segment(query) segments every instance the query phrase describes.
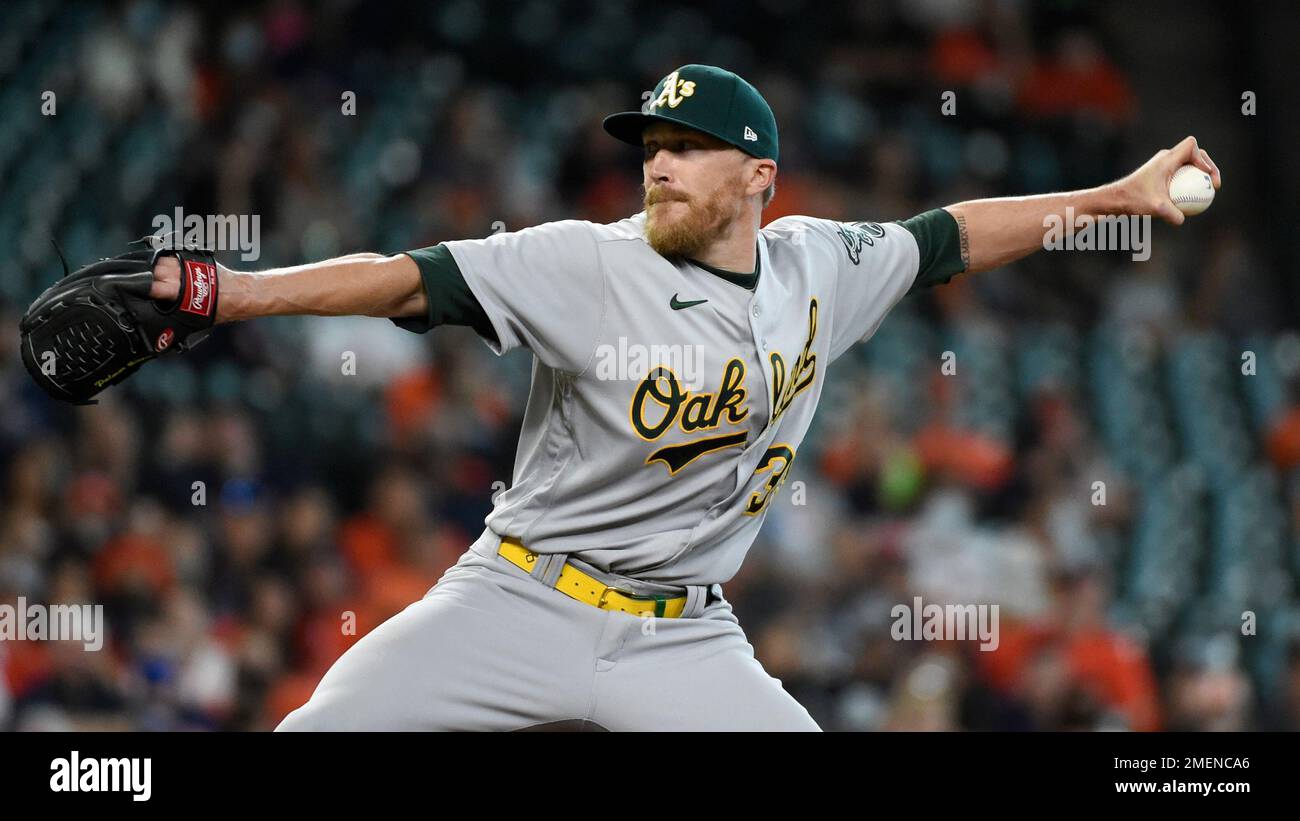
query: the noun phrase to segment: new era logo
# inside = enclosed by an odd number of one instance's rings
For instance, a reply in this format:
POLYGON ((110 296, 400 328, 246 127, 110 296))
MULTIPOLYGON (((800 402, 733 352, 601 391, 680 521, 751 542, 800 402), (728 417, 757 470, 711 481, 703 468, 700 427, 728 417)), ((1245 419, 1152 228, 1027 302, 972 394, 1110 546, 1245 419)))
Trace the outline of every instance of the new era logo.
POLYGON ((747 125, 744 129, 743 138, 748 141, 757 141, 758 139, 757 134, 749 127, 747 125))

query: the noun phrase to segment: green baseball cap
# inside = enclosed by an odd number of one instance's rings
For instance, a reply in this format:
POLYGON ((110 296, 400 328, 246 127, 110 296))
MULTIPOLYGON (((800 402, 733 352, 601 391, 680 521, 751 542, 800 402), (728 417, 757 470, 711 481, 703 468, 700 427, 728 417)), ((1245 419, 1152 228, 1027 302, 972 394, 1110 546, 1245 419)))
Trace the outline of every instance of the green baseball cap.
POLYGON ((642 132, 649 123, 656 120, 677 123, 709 134, 755 157, 778 160, 778 137, 775 117, 769 105, 756 88, 735 73, 713 66, 689 64, 676 69, 661 80, 643 110, 612 114, 604 119, 603 126, 608 133, 621 141, 638 146, 642 146, 642 132))

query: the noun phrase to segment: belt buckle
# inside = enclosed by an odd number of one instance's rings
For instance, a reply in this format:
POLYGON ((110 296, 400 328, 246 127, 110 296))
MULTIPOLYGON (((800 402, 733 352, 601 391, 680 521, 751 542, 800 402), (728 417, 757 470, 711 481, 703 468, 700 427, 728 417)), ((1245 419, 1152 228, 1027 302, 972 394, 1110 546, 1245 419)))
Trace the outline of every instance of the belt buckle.
POLYGON ((645 599, 612 586, 606 585, 600 596, 596 605, 600 609, 606 609, 608 595, 612 592, 621 594, 635 601, 642 602, 647 602, 649 606, 646 606, 643 610, 637 611, 620 610, 620 612, 626 612, 636 615, 643 615, 646 613, 656 614, 658 607, 658 599, 645 599))
POLYGON ((621 592, 612 586, 606 585, 599 598, 596 606, 600 609, 605 609, 607 602, 606 602, 608 595, 612 592, 621 592))

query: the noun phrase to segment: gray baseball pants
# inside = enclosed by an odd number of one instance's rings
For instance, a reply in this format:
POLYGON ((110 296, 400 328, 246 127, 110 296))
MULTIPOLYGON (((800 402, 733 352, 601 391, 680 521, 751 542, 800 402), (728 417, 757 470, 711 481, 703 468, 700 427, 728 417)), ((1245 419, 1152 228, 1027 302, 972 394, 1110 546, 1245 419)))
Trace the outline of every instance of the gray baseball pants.
POLYGON ((276 731, 349 730, 431 731, 436 730, 505 731, 559 726, 617 731, 818 730, 808 712, 762 669, 728 602, 693 600, 683 618, 644 618, 588 605, 550 588, 495 553, 498 540, 485 533, 425 596, 363 637, 333 664, 307 703, 286 717, 276 731))

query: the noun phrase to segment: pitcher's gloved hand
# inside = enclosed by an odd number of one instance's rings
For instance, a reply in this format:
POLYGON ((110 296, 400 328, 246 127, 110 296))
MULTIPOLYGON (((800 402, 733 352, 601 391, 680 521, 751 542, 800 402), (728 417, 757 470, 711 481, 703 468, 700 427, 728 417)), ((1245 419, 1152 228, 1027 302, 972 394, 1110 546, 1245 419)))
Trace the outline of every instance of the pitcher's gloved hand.
POLYGON ((65 276, 34 300, 20 322, 22 361, 36 383, 52 397, 76 404, 93 404, 92 398, 105 388, 123 381, 149 360, 163 354, 187 351, 209 334, 217 316, 218 268, 212 251, 193 246, 145 248, 91 263, 65 276), (167 272, 155 279, 155 266, 167 272), (166 257, 175 257, 176 263, 164 261, 166 257))

